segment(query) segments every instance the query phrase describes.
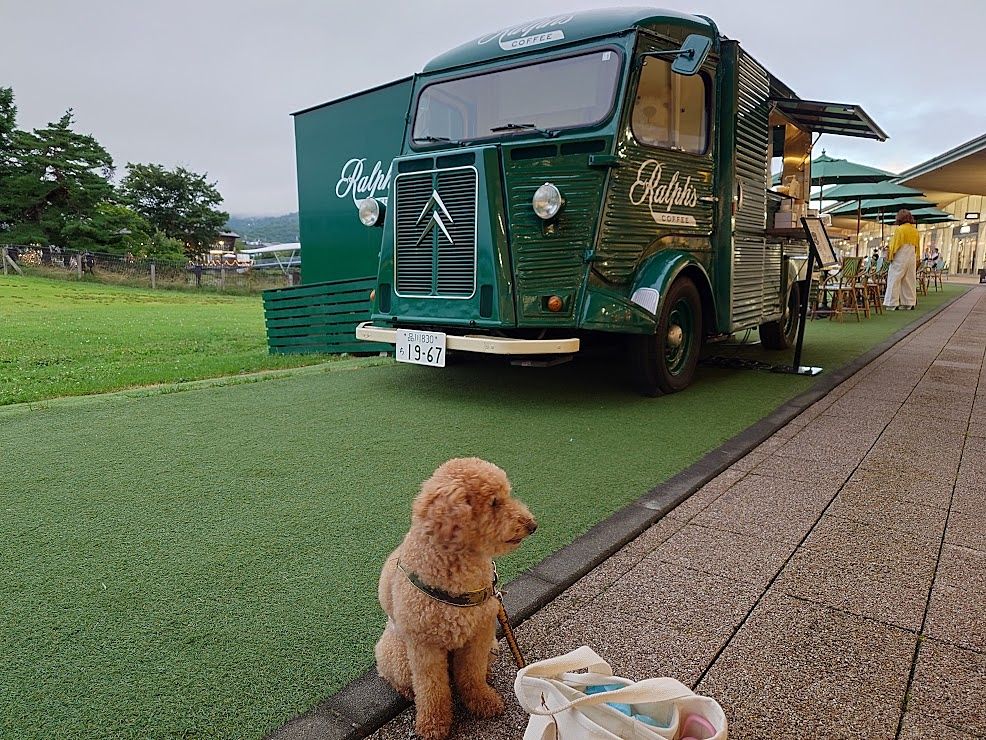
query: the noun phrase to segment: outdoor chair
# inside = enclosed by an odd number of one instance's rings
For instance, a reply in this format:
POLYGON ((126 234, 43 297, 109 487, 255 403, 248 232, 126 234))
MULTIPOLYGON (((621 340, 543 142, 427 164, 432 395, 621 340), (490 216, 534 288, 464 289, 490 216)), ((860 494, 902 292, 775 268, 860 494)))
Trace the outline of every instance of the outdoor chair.
POLYGON ((883 314, 882 300, 884 291, 881 290, 878 280, 878 271, 875 267, 872 269, 868 269, 860 273, 860 281, 861 297, 864 304, 864 313, 868 318, 870 309, 877 314, 883 314))
POLYGON ((857 321, 861 321, 859 270, 862 259, 855 257, 846 257, 838 274, 823 291, 828 295, 830 311, 829 320, 835 319, 841 322, 843 313, 851 312, 855 313, 857 321))
POLYGON ((944 264, 943 260, 940 258, 931 263, 930 269, 931 275, 931 281, 935 288, 936 292, 943 289, 943 280, 944 264))
POLYGON ((922 261, 917 270, 916 278, 918 295, 927 296, 929 291, 929 283, 932 279, 931 274, 931 269, 927 262, 922 261))

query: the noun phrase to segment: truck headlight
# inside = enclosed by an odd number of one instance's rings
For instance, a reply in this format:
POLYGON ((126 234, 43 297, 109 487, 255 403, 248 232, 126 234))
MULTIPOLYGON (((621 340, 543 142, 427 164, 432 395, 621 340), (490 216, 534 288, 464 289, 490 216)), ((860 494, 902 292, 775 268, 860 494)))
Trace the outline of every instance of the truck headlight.
POLYGON ((550 183, 545 183, 537 189, 532 200, 532 206, 535 213, 538 217, 544 220, 549 220, 555 217, 564 205, 565 201, 557 187, 550 183))
POLYGON ((359 204, 358 209, 359 220, 367 227, 371 227, 379 225, 383 221, 384 207, 377 199, 371 197, 362 200, 359 204))

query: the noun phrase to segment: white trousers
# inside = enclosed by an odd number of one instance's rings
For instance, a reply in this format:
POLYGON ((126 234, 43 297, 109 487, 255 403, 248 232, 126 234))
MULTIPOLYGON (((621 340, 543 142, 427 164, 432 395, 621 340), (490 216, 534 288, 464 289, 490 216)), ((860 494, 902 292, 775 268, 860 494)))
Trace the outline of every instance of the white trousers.
POLYGON ((884 306, 894 308, 899 305, 906 306, 914 306, 916 302, 916 274, 915 249, 913 245, 907 244, 900 247, 896 253, 889 267, 886 292, 884 300, 884 306))

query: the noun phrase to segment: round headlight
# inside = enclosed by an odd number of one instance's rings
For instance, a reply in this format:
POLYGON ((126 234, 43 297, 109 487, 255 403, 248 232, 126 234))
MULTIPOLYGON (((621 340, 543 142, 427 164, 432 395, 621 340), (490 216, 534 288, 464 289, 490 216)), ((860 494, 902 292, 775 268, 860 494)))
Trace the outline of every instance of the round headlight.
POLYGON ((358 213, 361 223, 368 227, 376 226, 382 221, 383 211, 383 206, 379 201, 371 197, 361 201, 358 208, 358 213))
POLYGON ((533 209, 537 216, 544 220, 549 220, 555 217, 561 209, 565 202, 558 188, 550 183, 545 183, 537 189, 533 197, 532 204, 533 209))

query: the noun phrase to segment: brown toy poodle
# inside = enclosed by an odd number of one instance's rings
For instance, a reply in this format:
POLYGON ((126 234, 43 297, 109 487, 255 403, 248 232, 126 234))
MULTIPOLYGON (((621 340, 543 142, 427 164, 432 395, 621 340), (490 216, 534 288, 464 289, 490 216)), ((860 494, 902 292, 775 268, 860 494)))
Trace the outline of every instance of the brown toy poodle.
POLYGON ((511 495, 511 484, 501 468, 478 458, 456 458, 444 463, 424 482, 412 508, 411 526, 401 545, 388 557, 380 576, 378 598, 389 619, 375 650, 378 671, 400 694, 416 702, 416 733, 430 740, 448 737, 453 719, 452 681, 462 704, 474 716, 488 718, 504 712, 503 697, 486 682, 491 646, 494 642, 499 603, 495 595, 493 558, 514 550, 538 525, 525 505, 511 495))

